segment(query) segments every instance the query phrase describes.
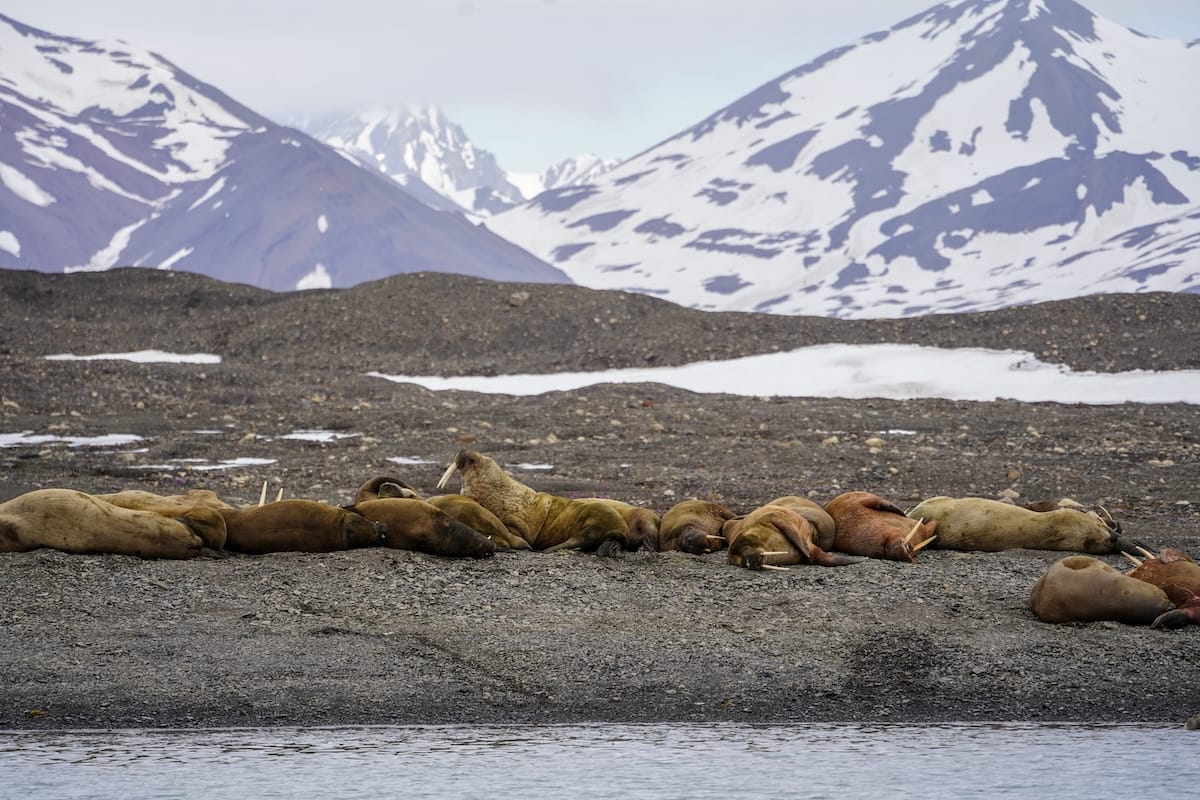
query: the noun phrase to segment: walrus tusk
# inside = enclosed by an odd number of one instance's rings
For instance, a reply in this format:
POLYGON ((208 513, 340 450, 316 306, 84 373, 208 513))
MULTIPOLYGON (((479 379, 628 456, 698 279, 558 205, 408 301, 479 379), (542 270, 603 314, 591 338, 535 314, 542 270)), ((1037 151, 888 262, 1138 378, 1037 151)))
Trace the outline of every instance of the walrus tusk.
POLYGON ((1143 561, 1130 554, 1126 552, 1122 551, 1121 554, 1137 567, 1143 566, 1143 561))
POLYGON ((762 554, 765 558, 765 556, 783 555, 788 555, 790 551, 763 551, 762 554))
POLYGON ((761 565, 763 570, 787 571, 791 571, 786 567, 778 566, 765 563, 761 565))
POLYGON ((436 488, 442 489, 447 485, 450 479, 457 470, 458 469, 456 461, 452 461, 449 465, 444 473, 436 484, 436 488))
POLYGON ((1138 544, 1135 549, 1147 558, 1152 559, 1156 559, 1159 557, 1157 555, 1145 548, 1138 544))
POLYGON ((274 502, 280 502, 283 498, 284 490, 282 486, 281 486, 278 492, 274 502))
POLYGON ((927 539, 912 547, 911 553, 915 553, 919 551, 932 543, 938 536, 934 535, 927 539))
POLYGON ((924 517, 917 522, 906 536, 904 540, 905 543, 909 543, 916 534, 919 529, 925 522, 924 517))
POLYGON ((264 481, 262 488, 258 505, 261 506, 265 505, 266 497, 267 485, 267 481, 264 481))

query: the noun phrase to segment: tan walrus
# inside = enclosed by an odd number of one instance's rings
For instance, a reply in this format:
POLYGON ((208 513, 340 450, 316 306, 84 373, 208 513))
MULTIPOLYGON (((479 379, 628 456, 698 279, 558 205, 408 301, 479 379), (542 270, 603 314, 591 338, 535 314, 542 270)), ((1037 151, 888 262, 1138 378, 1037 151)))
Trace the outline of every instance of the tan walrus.
MULTIPOLYGON (((821 535, 808 515, 814 510, 793 502, 790 506, 769 504, 759 507, 746 516, 728 520, 723 527, 722 533, 728 540, 728 560, 730 564, 757 570, 768 569, 793 564, 810 564, 824 566, 843 566, 857 563, 860 559, 836 553, 828 553, 814 542, 821 535)), ((811 504, 822 515, 829 516, 818 506, 811 504)))
POLYGON ((496 549, 496 543, 470 526, 459 521, 429 502, 413 498, 381 498, 359 502, 350 508, 368 519, 386 526, 386 533, 380 546, 422 552, 440 556, 481 558, 493 555, 496 549))
POLYGON ((1150 624, 1170 607, 1170 601, 1166 593, 1157 587, 1124 574, 1098 559, 1084 555, 1074 555, 1062 559, 1051 565, 1035 584, 1030 594, 1030 609, 1043 621, 1053 623, 1107 620, 1139 625, 1150 624))
POLYGON ((249 554, 261 554, 277 552, 330 552, 362 547, 384 547, 387 530, 385 525, 367 519, 356 511, 310 500, 292 499, 252 507, 224 509, 217 512, 224 518, 227 529, 226 549, 249 554))
POLYGON ((867 492, 847 492, 836 497, 824 507, 834 521, 836 528, 834 549, 850 554, 913 563, 917 553, 934 539, 938 523, 922 520, 914 524, 898 506, 874 494, 867 492))
POLYGON ((721 532, 723 524, 737 515, 724 505, 716 502, 697 499, 690 499, 677 503, 661 516, 656 550, 665 551, 679 550, 694 554, 701 555, 724 549, 729 544, 721 532))
POLYGON ((215 491, 204 489, 194 489, 180 495, 159 495, 143 490, 123 490, 119 492, 92 495, 114 505, 130 509, 152 511, 170 516, 174 512, 185 511, 192 508, 201 507, 216 509, 230 508, 234 506, 220 499, 215 491))
POLYGON ((200 506, 180 510, 169 516, 151 511, 124 508, 82 492, 65 489, 43 489, 27 493, 0 504, 0 552, 20 552, 45 547, 73 553, 107 553, 152 558, 182 559, 197 556, 203 547, 221 549, 227 540, 225 523, 218 511, 200 506))
POLYGON ((604 502, 585 500, 573 500, 534 490, 511 477, 493 459, 476 451, 463 450, 458 453, 436 485, 443 489, 457 471, 460 475, 463 494, 473 498, 494 514, 512 531, 530 544, 532 549, 542 551, 576 548, 612 557, 629 548, 628 527, 619 512, 604 502))
POLYGON ((497 547, 505 549, 530 550, 529 543, 514 534, 493 514, 472 498, 459 494, 442 494, 426 498, 414 487, 398 478, 391 476, 380 476, 364 482, 356 492, 355 504, 369 500, 394 498, 423 500, 438 508, 456 520, 469 526, 484 536, 490 538, 497 547))
POLYGON ((356 504, 363 501, 384 498, 406 498, 423 499, 419 491, 401 479, 391 476, 378 476, 363 483, 357 491, 354 502, 356 504))
POLYGON ((1142 561, 1126 553, 1125 555, 1136 567, 1126 575, 1135 579, 1148 583, 1162 590, 1174 605, 1175 609, 1165 612, 1151 623, 1153 628, 1177 628, 1200 623, 1200 567, 1186 554, 1174 548, 1165 548, 1157 555, 1143 548, 1138 549, 1146 558, 1142 561))
POLYGON ((594 498, 579 498, 582 500, 607 504, 619 513, 627 526, 629 540, 627 549, 632 550, 645 549, 656 550, 661 520, 658 514, 648 508, 613 499, 592 497, 594 498))
POLYGON ((1045 511, 1036 511, 1000 501, 975 497, 956 498, 937 496, 925 500, 907 512, 910 518, 930 520, 937 522, 937 539, 932 546, 936 549, 991 551, 1019 548, 1078 552, 1092 554, 1111 554, 1121 552, 1134 552, 1140 542, 1122 536, 1111 518, 1105 519, 1095 512, 1066 507, 1045 511))
POLYGON ((530 544, 507 528, 498 517, 471 497, 455 493, 429 496, 426 501, 460 522, 464 523, 483 535, 492 539, 498 548, 514 550, 531 550, 530 544))

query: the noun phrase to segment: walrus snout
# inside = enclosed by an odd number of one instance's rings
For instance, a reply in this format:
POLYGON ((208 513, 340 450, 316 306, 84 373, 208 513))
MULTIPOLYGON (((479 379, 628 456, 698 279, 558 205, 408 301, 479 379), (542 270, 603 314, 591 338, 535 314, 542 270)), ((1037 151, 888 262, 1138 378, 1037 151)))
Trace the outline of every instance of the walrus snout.
POLYGON ((380 543, 386 542, 390 529, 386 522, 380 521, 374 521, 373 526, 380 543))
POLYGON ((473 458, 476 454, 472 451, 460 450, 448 466, 436 485, 436 488, 443 489, 447 486, 452 476, 457 472, 465 470, 472 462, 473 458))

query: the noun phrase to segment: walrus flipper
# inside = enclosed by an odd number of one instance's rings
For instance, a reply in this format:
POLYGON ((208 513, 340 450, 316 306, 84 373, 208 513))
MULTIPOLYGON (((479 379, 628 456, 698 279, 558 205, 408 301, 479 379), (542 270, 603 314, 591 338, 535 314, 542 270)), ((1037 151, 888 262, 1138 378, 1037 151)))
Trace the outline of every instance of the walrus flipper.
POLYGON ((902 516, 906 516, 906 512, 892 502, 877 496, 867 496, 860 501, 863 507, 885 512, 894 513, 902 516))

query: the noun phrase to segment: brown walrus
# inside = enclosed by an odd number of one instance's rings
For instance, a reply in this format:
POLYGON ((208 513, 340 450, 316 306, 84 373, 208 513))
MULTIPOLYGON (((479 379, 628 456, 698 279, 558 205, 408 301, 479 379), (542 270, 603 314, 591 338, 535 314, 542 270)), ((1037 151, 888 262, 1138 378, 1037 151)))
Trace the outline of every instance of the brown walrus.
POLYGON ((1135 568, 1126 574, 1130 577, 1147 583, 1163 591, 1176 608, 1165 612, 1152 622, 1153 628, 1177 628, 1200 623, 1200 567, 1186 554, 1174 548, 1165 548, 1156 556, 1145 548, 1140 551, 1147 557, 1144 562, 1126 554, 1127 558, 1135 564, 1135 568))
POLYGON ((357 491, 354 503, 356 504, 363 501, 384 498, 403 498, 424 499, 418 490, 402 480, 391 476, 379 476, 363 483, 357 491))
POLYGON ((417 551, 441 556, 482 558, 493 555, 496 549, 495 542, 472 527, 454 518, 429 502, 412 498, 380 498, 356 503, 351 509, 367 519, 387 526, 382 546, 397 549, 417 551))
POLYGON ((725 506, 716 502, 697 499, 689 499, 676 504, 663 514, 660 522, 656 549, 660 551, 679 550, 694 554, 701 555, 724 549, 728 543, 721 531, 726 521, 734 518, 736 514, 725 506))
POLYGON ((362 547, 384 546, 387 533, 386 525, 368 520, 354 510, 309 500, 290 499, 253 507, 224 509, 218 512, 224 518, 227 529, 226 549, 249 554, 262 554, 276 552, 330 552, 362 547))
POLYGON ((767 504, 756 509, 746 516, 732 519, 725 523, 721 532, 728 540, 728 560, 730 564, 757 570, 772 568, 787 564, 811 564, 823 566, 842 566, 857 563, 859 559, 837 553, 827 553, 814 542, 819 535, 815 523, 797 509, 783 505, 767 504))
POLYGON ((1051 565, 1035 584, 1030 594, 1030 608, 1042 621, 1054 623, 1107 620, 1140 625, 1150 624, 1169 608, 1170 600, 1162 590, 1150 584, 1130 577, 1097 559, 1087 555, 1074 555, 1062 559, 1051 565))
POLYGON ((975 497, 956 498, 937 496, 923 501, 908 512, 909 518, 932 520, 937 523, 937 539, 932 546, 937 549, 996 551, 1017 548, 1070 551, 1094 554, 1111 554, 1124 551, 1133 552, 1140 543, 1121 535, 1115 523, 1094 512, 1067 507, 1044 511, 1036 511, 1000 501, 975 497))
POLYGON ((769 501, 769 505, 782 506, 788 508, 811 522, 814 528, 814 543, 823 550, 829 550, 834 549, 836 538, 836 523, 830 514, 819 504, 806 498, 793 495, 779 497, 769 501))
POLYGON ((181 510, 169 516, 151 511, 124 508, 82 492, 65 489, 43 489, 27 493, 0 504, 0 552, 20 552, 45 547, 73 553, 107 553, 152 558, 182 559, 197 556, 203 547, 221 549, 226 543, 226 525, 218 511, 200 506, 181 510))
POLYGON ((460 473, 463 494, 473 498, 494 514, 512 531, 530 544, 533 550, 550 551, 571 548, 593 551, 605 556, 614 556, 629 548, 628 528, 623 518, 614 508, 604 502, 585 500, 573 500, 534 490, 511 477, 491 458, 475 451, 461 450, 436 485, 443 489, 455 472, 460 473))
POLYGON ((913 563, 917 552, 931 543, 938 528, 938 522, 922 520, 914 524, 898 506, 872 493, 858 491, 844 493, 831 500, 824 508, 834 520, 836 528, 835 549, 850 554, 913 563))
POLYGON ((498 548, 517 550, 531 550, 530 544, 507 528, 498 517, 472 498, 462 494, 445 494, 428 497, 426 501, 460 522, 464 523, 483 535, 492 539, 498 548))

